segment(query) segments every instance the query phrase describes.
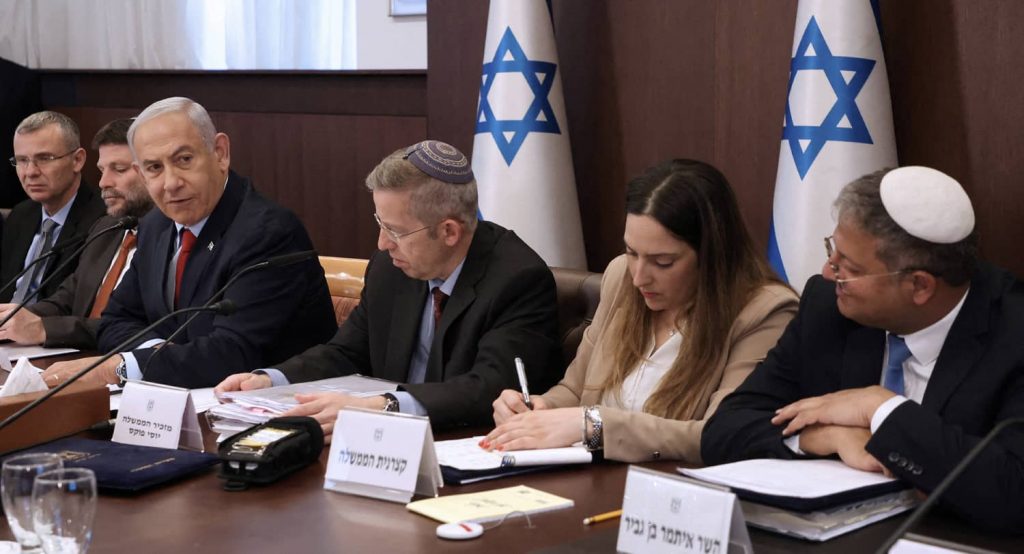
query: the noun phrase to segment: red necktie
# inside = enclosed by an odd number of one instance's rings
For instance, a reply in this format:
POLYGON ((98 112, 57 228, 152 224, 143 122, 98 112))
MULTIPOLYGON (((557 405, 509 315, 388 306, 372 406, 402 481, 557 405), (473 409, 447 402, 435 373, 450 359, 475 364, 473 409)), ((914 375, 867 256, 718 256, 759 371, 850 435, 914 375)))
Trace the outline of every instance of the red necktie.
POLYGON ((99 318, 107 305, 111 295, 121 274, 124 270, 130 250, 135 247, 137 238, 134 233, 128 232, 125 236, 112 266, 108 272, 101 286, 98 291, 91 311, 89 315, 91 319, 99 318))
POLYGON ((181 237, 181 245, 176 267, 175 280, 175 285, 174 302, 176 309, 178 305, 181 288, 181 283, 184 270, 190 253, 196 240, 195 235, 187 228, 183 230, 181 237))
POLYGON ((441 318, 443 309, 448 296, 438 287, 432 288, 433 306, 434 329, 437 329, 441 318))

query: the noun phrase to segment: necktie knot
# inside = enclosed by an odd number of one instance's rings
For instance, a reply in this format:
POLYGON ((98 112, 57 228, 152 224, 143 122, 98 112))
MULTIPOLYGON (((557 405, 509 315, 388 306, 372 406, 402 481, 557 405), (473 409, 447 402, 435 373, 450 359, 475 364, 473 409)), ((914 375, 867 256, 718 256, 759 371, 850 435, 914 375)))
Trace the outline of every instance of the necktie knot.
POLYGON ((44 237, 52 234, 52 233, 58 225, 56 221, 50 218, 45 218, 42 223, 41 228, 41 233, 44 237))

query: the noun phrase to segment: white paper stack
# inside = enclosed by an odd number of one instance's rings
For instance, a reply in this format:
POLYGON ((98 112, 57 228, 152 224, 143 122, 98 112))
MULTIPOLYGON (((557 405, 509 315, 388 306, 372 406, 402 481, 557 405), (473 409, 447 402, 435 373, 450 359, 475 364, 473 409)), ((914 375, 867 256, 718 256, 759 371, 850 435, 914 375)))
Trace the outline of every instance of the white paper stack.
POLYGON ((233 434, 265 422, 282 414, 298 404, 295 395, 322 392, 340 392, 360 397, 374 396, 397 390, 398 383, 354 374, 341 377, 256 390, 224 393, 219 399, 222 403, 209 409, 207 413, 207 418, 212 430, 222 435, 233 434))

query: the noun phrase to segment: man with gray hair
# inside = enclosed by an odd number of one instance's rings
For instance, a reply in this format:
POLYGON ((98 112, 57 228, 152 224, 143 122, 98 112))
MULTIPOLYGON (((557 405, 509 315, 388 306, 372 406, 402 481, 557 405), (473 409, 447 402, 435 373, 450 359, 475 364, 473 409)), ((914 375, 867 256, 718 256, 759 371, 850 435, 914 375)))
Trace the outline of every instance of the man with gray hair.
MULTIPOLYGON (((157 208, 140 221, 136 254, 120 285, 113 291, 100 322, 98 340, 99 350, 110 350, 155 321, 177 309, 202 306, 226 285, 224 296, 238 307, 233 315, 200 314, 171 341, 171 336, 192 314, 173 316, 150 332, 132 350, 112 358, 84 377, 88 380, 109 383, 140 379, 190 388, 213 386, 231 373, 256 366, 277 363, 329 338, 336 328, 333 309, 322 268, 312 255, 288 266, 274 265, 242 274, 242 270, 275 257, 312 250, 312 243, 297 216, 261 196, 249 181, 230 170, 230 141, 225 133, 217 133, 205 108, 190 99, 177 97, 159 101, 145 109, 128 129, 128 141, 134 156, 133 169, 140 174, 157 208)), ((87 359, 54 364, 43 374, 47 384, 54 386, 95 360, 87 359)))
MULTIPOLYGON (((828 278, 814 275, 805 286, 798 314, 773 350, 738 389, 724 400, 702 432, 702 458, 711 465, 751 458, 800 458, 838 455, 845 463, 859 469, 889 473, 930 494, 955 465, 1001 421, 1024 415, 1024 290, 1012 274, 977 261, 973 211, 969 198, 954 178, 925 167, 907 167, 870 174, 846 186, 837 200, 837 227, 825 241, 829 267, 828 278)), ((1024 523, 1024 430, 1009 428, 996 438, 946 492, 939 504, 980 526, 1019 533, 1024 523)))
POLYGON ((444 142, 428 140, 390 154, 372 171, 365 182, 373 195, 379 232, 377 253, 370 259, 360 303, 331 340, 270 369, 231 376, 217 387, 219 392, 250 389, 357 373, 404 383, 396 393, 367 398, 331 393, 298 396, 302 404, 286 415, 313 415, 329 433, 340 407, 350 406, 427 415, 436 427, 490 422, 491 402, 504 388, 518 388, 514 360, 522 357, 535 390, 547 390, 562 374, 557 346, 556 293, 552 274, 540 257, 512 232, 490 222, 477 221, 477 188, 467 157, 444 142))
MULTIPOLYGON (((50 110, 29 115, 17 127, 13 140, 14 156, 9 160, 29 198, 14 207, 6 220, 0 256, 0 284, 7 283, 30 264, 48 252, 83 238, 97 219, 105 214, 104 203, 94 189, 83 183, 81 174, 87 155, 81 146, 78 125, 65 115, 50 110)), ((75 270, 78 260, 73 260, 57 274, 56 269, 69 259, 72 249, 67 249, 38 262, 11 286, 0 291, 0 303, 30 301, 49 296, 57 290, 63 280, 75 270), (52 276, 50 282, 37 293, 40 282, 52 276)))

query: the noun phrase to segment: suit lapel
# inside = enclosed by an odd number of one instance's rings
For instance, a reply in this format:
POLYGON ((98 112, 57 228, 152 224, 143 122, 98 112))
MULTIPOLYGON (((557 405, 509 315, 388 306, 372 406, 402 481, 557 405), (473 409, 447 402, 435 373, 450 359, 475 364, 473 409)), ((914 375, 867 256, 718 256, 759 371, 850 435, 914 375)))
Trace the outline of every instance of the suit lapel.
POLYGON ((984 354, 986 349, 979 336, 988 331, 989 299, 987 288, 980 278, 972 281, 972 287, 944 342, 925 391, 922 405, 936 413, 940 412, 952 393, 984 354))
POLYGON ((840 389, 857 388, 880 384, 885 346, 885 332, 878 329, 861 326, 850 333, 847 337, 843 358, 843 368, 840 389))
POLYGON ((401 382, 407 382, 413 350, 418 340, 418 336, 423 307, 426 300, 427 286, 425 281, 405 279, 402 283, 402 290, 396 291, 391 320, 391 328, 388 334, 388 347, 384 367, 386 374, 380 377, 401 382))
POLYGON ((196 302, 195 295, 204 279, 204 272, 218 253, 217 244, 228 230, 241 204, 246 188, 245 181, 232 172, 221 198, 200 233, 189 256, 182 278, 182 288, 179 298, 179 307, 191 306, 204 303, 209 299, 203 297, 196 302))
POLYGON ((172 308, 167 302, 166 289, 166 283, 169 278, 170 264, 173 258, 176 235, 176 228, 173 222, 166 220, 167 222, 156 239, 155 248, 148 264, 150 274, 154 277, 150 279, 140 279, 140 283, 159 283, 159 297, 165 313, 170 312, 172 308))

